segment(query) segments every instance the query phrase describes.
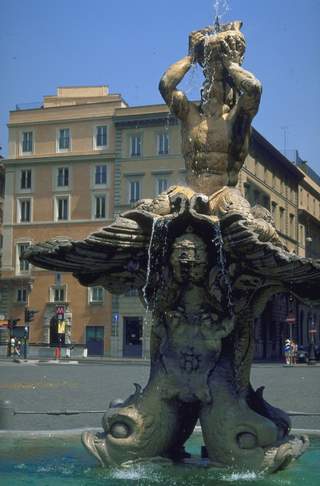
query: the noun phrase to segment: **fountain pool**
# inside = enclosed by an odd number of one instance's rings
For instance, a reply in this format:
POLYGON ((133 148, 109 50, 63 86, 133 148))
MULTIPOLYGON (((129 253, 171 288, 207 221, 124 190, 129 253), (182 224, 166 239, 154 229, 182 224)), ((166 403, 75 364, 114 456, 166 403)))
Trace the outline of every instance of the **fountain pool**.
MULTIPOLYGON (((0 481, 2 486, 56 486, 60 482, 67 486, 97 486, 103 484, 107 486, 126 486, 131 484, 141 486, 156 485, 177 486, 225 485, 236 482, 238 486, 249 484, 263 486, 271 485, 278 486, 294 486, 298 484, 302 486, 315 486, 320 484, 320 438, 311 439, 311 446, 305 454, 289 468, 274 475, 265 476, 250 471, 239 473, 214 468, 160 464, 153 463, 132 465, 128 467, 102 468, 98 466, 94 458, 90 457, 84 449, 78 437, 58 437, 52 438, 35 436, 34 438, 2 438, 0 442, 0 481)), ((201 434, 194 434, 186 444, 187 451, 199 457, 201 446, 203 442, 201 434)))

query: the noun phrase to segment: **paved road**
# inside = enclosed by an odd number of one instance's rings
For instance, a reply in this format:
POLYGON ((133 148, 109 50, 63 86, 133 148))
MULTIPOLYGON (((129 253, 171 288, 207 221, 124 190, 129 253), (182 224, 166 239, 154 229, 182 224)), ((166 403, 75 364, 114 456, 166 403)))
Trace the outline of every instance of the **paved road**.
MULTIPOLYGON (((111 399, 120 397, 125 398, 134 391, 133 383, 146 384, 149 371, 148 364, 27 364, 19 364, 4 361, 0 363, 0 400, 9 400, 13 403, 16 410, 31 410, 35 411, 52 410, 89 410, 104 410, 111 399)), ((310 412, 320 412, 320 366, 312 367, 284 367, 279 364, 263 364, 252 366, 252 383, 255 388, 265 384, 265 398, 274 405, 286 410, 310 412)), ((21 415, 14 417, 13 429, 20 430, 36 429, 41 430, 86 427, 100 427, 101 414, 83 414, 78 416, 59 417, 36 415, 31 416, 21 415)), ((293 421, 293 427, 298 428, 320 429, 320 417, 295 417, 293 421)))

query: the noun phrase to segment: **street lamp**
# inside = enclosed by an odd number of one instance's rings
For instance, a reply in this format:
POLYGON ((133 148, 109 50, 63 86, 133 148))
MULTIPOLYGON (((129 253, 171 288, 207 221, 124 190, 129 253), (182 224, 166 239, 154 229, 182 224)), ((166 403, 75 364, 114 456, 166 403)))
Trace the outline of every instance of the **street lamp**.
POLYGON ((308 364, 310 365, 314 365, 316 364, 315 347, 315 333, 317 332, 315 328, 315 324, 314 319, 312 314, 311 316, 311 325, 309 331, 309 336, 310 334, 309 341, 309 355, 308 364))

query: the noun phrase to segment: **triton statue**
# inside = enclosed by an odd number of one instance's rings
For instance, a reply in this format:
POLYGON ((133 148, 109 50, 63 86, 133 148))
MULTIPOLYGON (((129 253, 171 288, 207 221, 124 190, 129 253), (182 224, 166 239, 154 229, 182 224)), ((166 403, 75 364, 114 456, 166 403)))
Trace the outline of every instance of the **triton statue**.
POLYGON ((290 436, 290 420, 286 413, 273 407, 264 400, 261 388, 255 391, 250 384, 250 371, 253 355, 253 322, 273 293, 289 291, 303 300, 319 301, 320 263, 298 257, 285 249, 276 232, 269 212, 261 208, 251 208, 237 187, 239 172, 248 152, 251 122, 258 110, 262 87, 252 74, 241 68, 246 41, 240 31, 241 21, 221 26, 213 33, 206 29, 191 33, 189 43, 189 55, 169 68, 161 79, 160 90, 172 113, 181 120, 182 146, 187 172, 187 186, 175 186, 153 200, 140 200, 135 207, 119 216, 114 223, 89 236, 83 241, 51 241, 37 244, 28 249, 25 256, 35 265, 58 271, 71 271, 83 285, 102 285, 112 293, 122 293, 132 288, 139 289, 143 301, 152 313, 150 378, 145 388, 136 385, 136 392, 125 401, 108 410, 103 417, 103 433, 95 435, 89 432, 83 434, 83 443, 104 466, 161 457, 170 460, 186 460, 184 445, 199 418, 211 466, 272 472, 283 467, 303 452, 308 444, 308 438, 290 436), (200 104, 191 103, 176 87, 194 62, 199 62, 205 77, 200 104))

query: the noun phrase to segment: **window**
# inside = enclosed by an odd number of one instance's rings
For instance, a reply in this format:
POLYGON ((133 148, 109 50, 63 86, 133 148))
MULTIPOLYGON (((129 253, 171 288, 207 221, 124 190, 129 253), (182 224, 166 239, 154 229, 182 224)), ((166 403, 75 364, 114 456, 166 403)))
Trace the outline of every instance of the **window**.
POLYGON ((157 183, 156 191, 157 189, 157 194, 161 194, 161 193, 166 191, 168 187, 168 179, 163 177, 161 177, 157 179, 157 183))
POLYGON ((63 220, 68 220, 69 218, 69 198, 67 197, 57 197, 56 200, 56 220, 60 221, 63 220))
POLYGON ((22 223, 31 221, 31 199, 19 199, 18 202, 18 222, 22 223))
POLYGON ((290 233, 290 237, 294 238, 294 240, 296 236, 295 225, 295 216, 292 214, 290 214, 289 217, 289 223, 290 227, 289 229, 290 233))
POLYGON ((100 195, 98 196, 94 196, 95 202, 95 217, 96 219, 105 218, 106 216, 106 196, 104 195, 100 195))
POLYGON ((277 224, 277 203, 273 202, 272 201, 271 208, 271 213, 274 223, 277 224))
POLYGON ((107 145, 107 126, 97 126, 96 129, 96 137, 95 142, 96 148, 106 147, 107 145))
POLYGON ((284 233, 285 231, 285 212, 284 208, 280 207, 279 210, 280 208, 280 231, 284 233))
POLYGON ((140 181, 136 180, 133 180, 129 182, 129 202, 132 203, 138 201, 140 198, 140 181))
POLYGON ((89 290, 90 302, 93 303, 99 303, 103 302, 103 297, 104 291, 103 287, 98 286, 96 287, 91 287, 89 290))
POLYGON ((304 243, 304 226, 300 224, 299 227, 299 242, 302 246, 304 243))
POLYGON ((32 183, 32 173, 31 169, 22 169, 20 173, 20 189, 31 189, 32 183))
POLYGON ((68 128, 64 128, 59 130, 58 145, 58 149, 61 151, 65 150, 69 150, 70 146, 70 129, 68 128))
POLYGON ((56 286, 50 288, 50 301, 53 302, 65 302, 66 300, 66 291, 65 286, 56 286))
POLYGON ((130 154, 132 157, 135 156, 141 156, 141 136, 139 135, 135 135, 130 137, 130 154))
POLYGON ((57 173, 57 187, 65 187, 69 186, 69 168, 65 167, 60 167, 62 168, 58 168, 57 173))
POLYGON ((258 190, 254 190, 254 204, 259 204, 260 202, 260 192, 258 190))
POLYGON ((137 297, 139 296, 139 292, 138 289, 134 288, 131 288, 127 290, 125 294, 125 297, 137 297))
POLYGON ((106 185, 107 183, 107 166, 105 165, 98 165, 96 166, 95 167, 95 175, 94 177, 95 185, 106 185))
POLYGON ((27 301, 27 289, 23 288, 18 288, 17 291, 17 302, 20 303, 24 303, 24 305, 27 301))
POLYGON ((163 155, 168 154, 169 150, 169 140, 168 135, 165 131, 164 133, 159 134, 157 138, 158 140, 158 155, 163 155))
POLYGON ((24 252, 30 245, 31 244, 27 242, 25 243, 19 243, 17 246, 17 267, 18 273, 22 273, 27 272, 30 270, 30 265, 28 261, 24 259, 21 259, 21 257, 24 252))
POLYGON ((21 148, 21 152, 24 153, 32 153, 33 151, 33 132, 31 131, 24 131, 26 132, 22 132, 21 148))
POLYGON ((270 200, 268 196, 266 195, 264 195, 262 201, 262 205, 268 210, 270 210, 270 200))

